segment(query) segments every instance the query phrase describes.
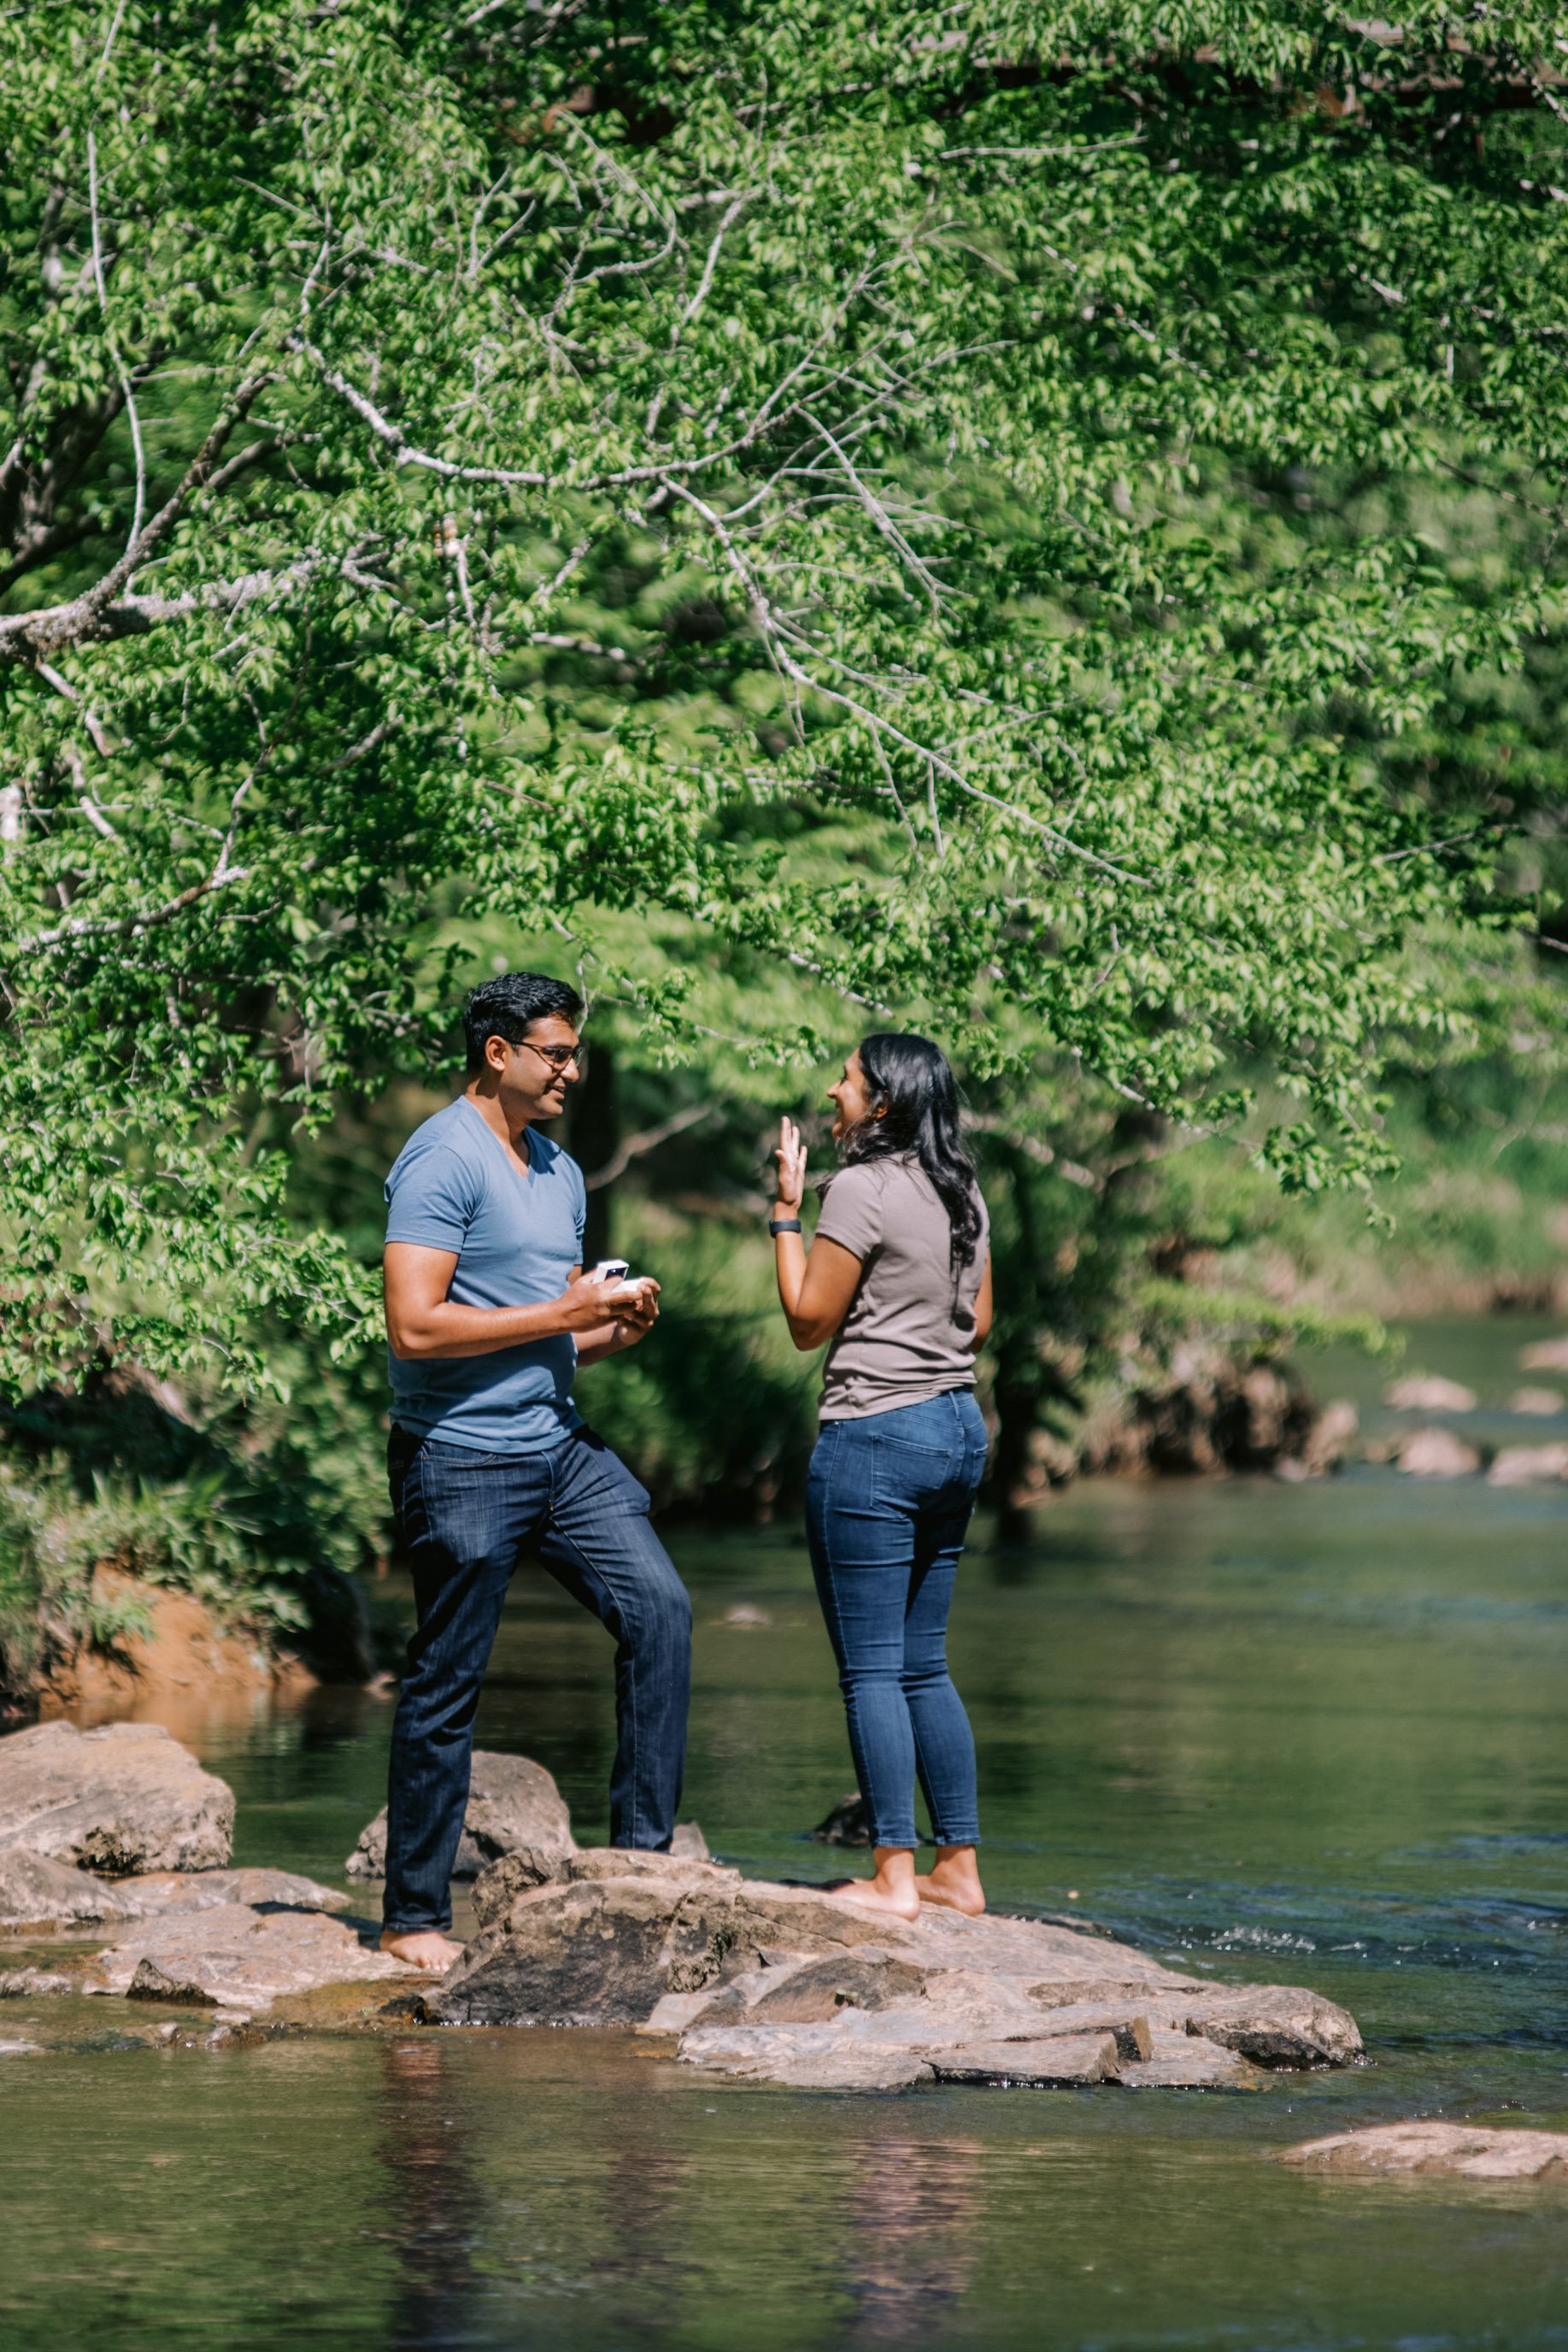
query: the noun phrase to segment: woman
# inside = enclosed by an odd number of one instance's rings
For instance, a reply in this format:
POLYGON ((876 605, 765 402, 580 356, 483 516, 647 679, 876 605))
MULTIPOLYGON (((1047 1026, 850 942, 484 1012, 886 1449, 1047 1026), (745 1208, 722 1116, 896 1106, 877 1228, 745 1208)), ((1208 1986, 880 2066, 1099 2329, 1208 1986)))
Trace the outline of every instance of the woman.
POLYGON ((956 1082, 940 1049, 917 1035, 880 1034, 864 1038, 830 1093, 842 1166, 827 1182, 809 1257, 800 1220, 807 1153, 794 1123, 782 1120, 772 1221, 779 1297, 796 1347, 807 1351, 831 1339, 808 1492, 808 1521, 815 1579, 840 1670, 860 1788, 871 1816, 876 1874, 841 1889, 842 1899, 913 1920, 924 1900, 975 1915, 986 1907, 975 1855, 978 1837, 974 1743, 967 1717, 946 1669, 946 1631, 956 1571, 987 1454, 986 1430, 974 1396, 974 1354, 989 1332, 992 1308, 987 1214, 961 1135, 956 1082), (918 1771, 938 1848, 931 1873, 915 1876, 914 1783, 918 1771))

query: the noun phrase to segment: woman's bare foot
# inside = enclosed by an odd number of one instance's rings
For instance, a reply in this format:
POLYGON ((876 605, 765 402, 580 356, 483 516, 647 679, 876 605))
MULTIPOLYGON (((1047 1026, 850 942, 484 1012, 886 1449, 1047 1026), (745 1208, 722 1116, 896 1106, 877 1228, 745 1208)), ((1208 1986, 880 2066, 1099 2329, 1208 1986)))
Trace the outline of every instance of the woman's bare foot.
POLYGON ((950 1907, 970 1917, 982 1915, 986 1908, 986 1901, 977 1869, 974 1846, 938 1847, 936 1861, 929 1874, 915 1882, 921 1901, 941 1907, 950 1907))
POLYGON ((913 1921, 919 1917, 920 1901, 915 1878, 913 1852, 904 1848, 889 1849, 875 1848, 875 1874, 870 1881, 853 1880, 841 1883, 827 1890, 836 1901, 913 1921))
POLYGON ((432 1973, 444 1973, 462 1955, 464 1947, 438 1931, 400 1931, 386 1929, 380 1937, 380 1948, 409 1965, 432 1973))

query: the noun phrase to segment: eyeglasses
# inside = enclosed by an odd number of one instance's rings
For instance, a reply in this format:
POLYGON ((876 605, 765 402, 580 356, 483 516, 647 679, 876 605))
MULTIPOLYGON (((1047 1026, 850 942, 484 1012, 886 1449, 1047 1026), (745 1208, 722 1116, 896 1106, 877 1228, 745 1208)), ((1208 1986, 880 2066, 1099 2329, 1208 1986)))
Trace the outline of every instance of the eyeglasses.
POLYGON ((526 1039, 521 1042, 521 1048, 530 1051, 548 1062, 557 1073, 561 1073, 575 1064, 580 1076, 587 1066, 588 1047, 580 1041, 573 1046, 555 1045, 545 1047, 526 1039))

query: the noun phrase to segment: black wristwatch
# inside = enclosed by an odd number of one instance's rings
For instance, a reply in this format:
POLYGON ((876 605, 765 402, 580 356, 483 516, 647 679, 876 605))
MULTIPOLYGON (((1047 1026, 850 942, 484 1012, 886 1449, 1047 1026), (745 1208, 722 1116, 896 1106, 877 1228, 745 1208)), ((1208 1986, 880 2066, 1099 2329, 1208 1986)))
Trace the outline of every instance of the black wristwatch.
POLYGON ((770 1235, 775 1237, 782 1233, 790 1232, 800 1233, 803 1230, 801 1221, 798 1216, 777 1220, 769 1219, 768 1231, 770 1235))

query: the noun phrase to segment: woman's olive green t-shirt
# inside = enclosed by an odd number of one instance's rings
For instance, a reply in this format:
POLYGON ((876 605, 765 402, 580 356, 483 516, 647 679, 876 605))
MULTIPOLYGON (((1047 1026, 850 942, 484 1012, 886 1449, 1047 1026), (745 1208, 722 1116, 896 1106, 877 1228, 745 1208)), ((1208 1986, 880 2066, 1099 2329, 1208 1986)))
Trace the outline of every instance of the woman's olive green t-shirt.
POLYGON ((950 1390, 973 1388, 975 1381, 974 1308, 987 1256, 988 1234, 982 1202, 980 1236, 974 1256, 956 1282, 952 1269, 948 1213, 916 1160, 891 1157, 848 1165, 825 1180, 816 1236, 831 1240, 861 1260, 862 1272, 852 1303, 827 1357, 821 1410, 823 1420, 861 1418, 923 1402, 950 1390))

